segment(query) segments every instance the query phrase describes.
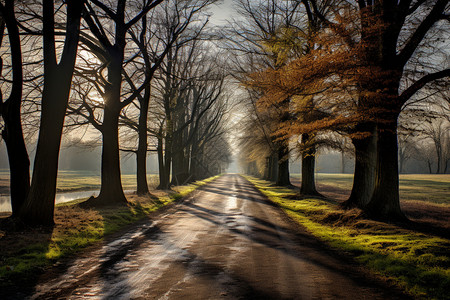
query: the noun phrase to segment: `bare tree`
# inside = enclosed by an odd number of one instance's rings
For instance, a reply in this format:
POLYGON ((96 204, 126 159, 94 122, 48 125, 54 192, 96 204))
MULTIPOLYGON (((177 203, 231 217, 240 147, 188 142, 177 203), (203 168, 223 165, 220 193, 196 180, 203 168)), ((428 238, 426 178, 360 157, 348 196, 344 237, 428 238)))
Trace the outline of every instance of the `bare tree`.
MULTIPOLYGON (((30 186, 29 158, 25 144, 22 128, 21 113, 23 82, 23 73, 22 50, 17 21, 16 19, 13 0, 6 0, 4 4, 0 2, 0 46, 2 46, 5 28, 6 27, 8 34, 12 75, 12 83, 8 84, 9 96, 6 100, 3 100, 3 94, 0 90, 0 110, 4 125, 1 135, 6 144, 10 169, 10 187, 12 210, 12 216, 15 217, 20 210, 28 195, 30 186)), ((3 66, 3 59, 0 59, 0 73, 3 66)))
MULTIPOLYGON (((163 61, 165 57, 176 41, 178 46, 180 46, 198 37, 208 20, 202 20, 201 14, 203 9, 215 1, 205 1, 193 0, 180 3, 177 1, 169 1, 161 5, 146 17, 142 19, 142 26, 129 33, 141 52, 145 70, 144 75, 146 84, 143 95, 137 93, 137 98, 139 102, 139 118, 137 126, 130 126, 130 128, 136 128, 138 132, 138 145, 136 150, 137 168, 137 194, 148 194, 148 187, 146 177, 146 159, 148 148, 148 131, 147 127, 149 103, 150 101, 151 85, 147 83, 151 81, 155 72, 163 61), (188 34, 182 34, 188 29, 188 34)), ((135 88, 131 78, 126 78, 130 86, 135 88)), ((126 118, 128 125, 130 119, 126 118)))
MULTIPOLYGON (((101 114, 102 122, 98 122, 93 108, 84 101, 82 107, 87 110, 87 118, 95 128, 101 132, 103 141, 102 148, 101 187, 100 194, 89 201, 88 205, 106 205, 116 203, 127 203, 123 190, 121 180, 118 131, 119 127, 119 118, 121 110, 137 98, 138 94, 149 84, 150 77, 146 77, 144 83, 136 90, 128 94, 126 98, 122 97, 123 76, 126 71, 124 58, 128 41, 127 36, 131 28, 144 18, 148 12, 162 2, 162 0, 145 0, 136 12, 136 7, 127 7, 127 0, 118 0, 114 8, 106 1, 91 0, 87 2, 84 8, 83 18, 89 29, 91 35, 84 35, 82 41, 97 58, 100 62, 100 67, 93 73, 97 80, 92 82, 103 99, 104 108, 101 114)), ((87 100, 86 96, 82 99, 87 100)))
POLYGON ((34 164, 32 180, 29 194, 18 215, 23 222, 32 225, 54 225, 53 219, 55 200, 59 152, 64 119, 69 97, 73 71, 75 63, 79 38, 81 13, 84 1, 68 0, 63 5, 67 7, 67 14, 64 47, 60 55, 56 49, 55 12, 54 1, 45 0, 42 6, 43 15, 42 20, 43 24, 42 28, 44 61, 44 87, 42 93, 42 108, 39 134, 34 164))

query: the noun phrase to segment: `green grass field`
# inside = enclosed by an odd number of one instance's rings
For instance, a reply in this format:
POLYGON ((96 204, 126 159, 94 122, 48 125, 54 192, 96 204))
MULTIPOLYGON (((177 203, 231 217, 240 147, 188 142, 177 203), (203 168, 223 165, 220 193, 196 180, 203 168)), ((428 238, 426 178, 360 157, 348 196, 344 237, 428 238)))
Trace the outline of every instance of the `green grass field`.
MULTIPOLYGON (((84 190, 99 190, 101 181, 100 174, 96 174, 95 172, 83 171, 71 171, 61 170, 58 172, 57 189, 58 192, 66 192, 84 190)), ((124 190, 136 190, 136 174, 122 174, 122 183, 124 190)), ((5 170, 0 170, 0 185, 4 188, 9 186, 9 172, 5 170)), ((147 174, 148 183, 150 188, 156 188, 159 182, 158 174, 147 174)))
MULTIPOLYGON (((420 201, 438 204, 446 204, 450 205, 450 174, 400 174, 400 197, 402 201, 420 201)), ((318 173, 316 176, 316 183, 320 186, 321 184, 338 188, 349 193, 352 187, 353 178, 353 174, 342 174, 318 173)), ((291 174, 291 177, 297 179, 301 178, 300 174, 291 174)))

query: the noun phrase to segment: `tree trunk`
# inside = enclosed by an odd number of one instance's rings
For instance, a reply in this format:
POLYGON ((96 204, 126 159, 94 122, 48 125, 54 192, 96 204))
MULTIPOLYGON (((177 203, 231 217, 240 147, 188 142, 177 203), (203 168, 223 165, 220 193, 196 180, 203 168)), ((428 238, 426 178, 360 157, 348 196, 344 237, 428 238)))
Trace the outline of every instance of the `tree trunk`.
POLYGON ((161 156, 159 160, 160 164, 159 168, 160 170, 160 182, 158 187, 156 188, 162 190, 166 190, 170 188, 170 174, 172 158, 171 149, 170 151, 171 143, 171 138, 166 136, 165 141, 165 143, 164 152, 162 148, 162 142, 161 144, 161 148, 159 152, 158 153, 159 156, 161 152, 161 156))
POLYGON ((405 220, 406 218, 400 209, 399 188, 398 157, 397 126, 397 119, 398 115, 391 115, 386 123, 378 124, 377 139, 376 179, 374 191, 371 199, 364 210, 370 216, 374 218, 392 220, 405 220))
POLYGON ((273 152, 271 155, 271 170, 270 174, 269 181, 276 182, 276 181, 278 177, 278 167, 279 163, 278 154, 277 152, 273 152))
POLYGON ((449 159, 445 160, 443 174, 447 174, 449 160, 447 160, 449 159))
POLYGON ((375 126, 367 124, 366 125, 360 125, 359 129, 370 134, 370 136, 360 139, 352 139, 355 149, 355 165, 353 183, 351 194, 348 200, 343 203, 343 206, 350 208, 355 207, 364 208, 369 202, 372 196, 375 184, 375 177, 377 150, 377 142, 375 126), (364 126, 364 129, 360 127, 364 126))
POLYGON ((440 139, 439 141, 435 141, 435 145, 437 161, 437 165, 436 174, 440 174, 441 172, 442 149, 440 145, 440 139))
MULTIPOLYGON (((8 30, 9 43, 10 45, 13 79, 12 86, 9 98, 0 106, 2 115, 4 122, 4 127, 1 134, 5 142, 7 148, 10 171, 10 189, 12 212, 12 216, 15 217, 21 208, 28 195, 30 187, 30 163, 23 135, 21 119, 21 106, 23 82, 22 57, 20 39, 17 22, 15 17, 13 0, 6 0, 4 8, 2 5, 2 18, 8 30)), ((4 27, 2 27, 2 38, 4 33, 4 27)), ((3 65, 0 63, 0 72, 3 65)))
POLYGON ((188 173, 188 168, 186 160, 187 160, 185 153, 185 147, 186 143, 184 143, 183 138, 183 132, 176 132, 173 139, 172 144, 172 176, 171 185, 183 185, 187 181, 189 176, 188 173))
POLYGON ((137 195, 144 195, 149 193, 149 189, 147 179, 147 149, 148 145, 147 136, 147 128, 148 112, 150 96, 150 84, 145 90, 144 98, 140 102, 140 111, 138 129, 138 147, 136 155, 137 163, 137 195))
POLYGON ((178 147, 174 147, 173 157, 172 162, 172 176, 171 185, 180 185, 182 184, 184 180, 183 171, 183 154, 182 150, 178 147))
POLYGON ((164 164, 164 160, 163 143, 163 139, 160 135, 158 138, 158 145, 157 150, 158 158, 159 178, 159 184, 158 189, 167 189, 168 183, 166 180, 166 168, 164 164))
MULTIPOLYGON (((306 149, 302 153, 302 171, 301 184, 300 193, 303 195, 311 195, 316 196, 321 195, 316 191, 315 180, 315 159, 316 153, 315 144, 306 149)), ((307 140, 308 136, 304 139, 307 140)))
POLYGON ((124 194, 121 180, 119 142, 118 135, 118 127, 119 111, 112 109, 106 109, 104 115, 102 127, 102 138, 103 142, 102 146, 101 169, 101 188, 98 197, 89 202, 93 205, 110 205, 127 203, 127 200, 124 194))
POLYGON ((278 172, 277 176, 276 185, 281 186, 291 186, 289 170, 289 148, 287 144, 287 142, 282 142, 278 150, 278 158, 279 156, 278 165, 278 172))
POLYGON ((317 195, 315 196, 321 195, 317 191, 315 185, 315 163, 316 149, 314 143, 312 143, 312 137, 308 134, 302 134, 302 142, 307 148, 302 151, 302 169, 301 184, 300 193, 306 195, 317 195))
POLYGON ((198 174, 198 165, 195 160, 198 153, 198 142, 197 135, 195 132, 193 137, 191 145, 190 150, 188 170, 190 181, 194 181, 197 180, 198 174))
POLYGON ((432 174, 432 163, 431 159, 427 159, 427 165, 429 174, 432 174))
POLYGON ((7 148, 9 165, 10 167, 10 189, 12 212, 12 216, 15 217, 20 210, 28 195, 30 187, 30 163, 29 158, 23 137, 22 126, 20 116, 20 98, 17 103, 10 102, 10 107, 7 105, 3 106, 2 112, 7 112, 2 114, 5 124, 2 134, 4 140, 7 148))
POLYGON ((68 102, 72 77, 77 51, 82 2, 73 0, 67 2, 67 30, 64 48, 59 64, 56 64, 55 38, 54 31, 54 12, 53 1, 43 1, 43 7, 44 63, 44 86, 42 98, 42 107, 40 127, 33 172, 32 181, 29 194, 18 215, 23 222, 30 225, 39 225, 50 226, 54 224, 53 220, 60 144, 66 109, 68 102))
POLYGON ((269 180, 269 175, 271 172, 271 168, 270 170, 271 165, 271 161, 269 160, 271 160, 270 156, 269 156, 265 158, 265 165, 263 179, 265 180, 269 180))
POLYGON ((37 148, 35 157, 32 181, 29 194, 20 212, 20 218, 26 223, 30 225, 53 225, 54 204, 56 189, 60 144, 65 114, 70 89, 71 77, 63 74, 72 74, 70 70, 65 72, 61 70, 47 71, 45 75, 47 80, 44 79, 44 88, 42 100, 42 107, 40 127, 37 148))

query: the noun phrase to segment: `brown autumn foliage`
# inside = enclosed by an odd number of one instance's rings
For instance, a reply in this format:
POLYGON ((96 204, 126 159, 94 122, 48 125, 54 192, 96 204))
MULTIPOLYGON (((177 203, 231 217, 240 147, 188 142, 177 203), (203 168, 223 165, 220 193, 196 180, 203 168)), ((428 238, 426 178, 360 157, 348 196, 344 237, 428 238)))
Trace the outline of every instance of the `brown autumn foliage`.
MULTIPOLYGON (((355 139, 365 140, 372 135, 375 142, 371 149, 364 149, 359 146, 359 153, 376 153, 372 158, 373 162, 362 162, 360 170, 364 173, 372 172, 373 176, 367 177, 368 182, 373 182, 374 189, 365 183, 365 200, 353 202, 375 217, 405 220, 399 206, 397 142, 397 119, 404 104, 418 91, 428 84, 449 76, 450 69, 439 70, 440 66, 433 65, 431 60, 426 58, 426 51, 416 51, 424 46, 423 42, 430 31, 436 34, 443 30, 438 21, 449 19, 444 10, 448 5, 448 1, 420 2, 403 1, 399 3, 386 3, 375 1, 359 1, 356 5, 336 6, 332 17, 325 18, 314 6, 320 1, 305 1, 305 7, 310 5, 326 26, 308 36, 308 49, 303 56, 288 63, 277 69, 268 69, 249 75, 248 86, 258 90, 265 95, 259 101, 260 109, 264 110, 273 105, 279 105, 289 99, 291 105, 284 107, 291 117, 280 125, 275 135, 285 139, 307 134, 311 136, 324 131, 334 131, 347 132, 355 144, 355 139), (376 172, 369 171, 376 167, 376 172)), ((369 140, 362 143, 369 145, 369 140)))

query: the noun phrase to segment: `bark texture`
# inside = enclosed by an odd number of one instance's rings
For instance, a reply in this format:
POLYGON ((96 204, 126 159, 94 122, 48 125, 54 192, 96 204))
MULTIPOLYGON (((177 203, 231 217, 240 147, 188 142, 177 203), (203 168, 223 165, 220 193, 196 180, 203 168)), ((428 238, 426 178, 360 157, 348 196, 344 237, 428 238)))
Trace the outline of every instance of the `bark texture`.
POLYGON ((79 37, 81 12, 83 1, 67 0, 67 28, 64 49, 58 64, 55 46, 54 15, 54 3, 50 0, 44 0, 43 5, 43 38, 44 60, 44 86, 42 98, 42 107, 40 127, 30 191, 26 200, 19 213, 19 218, 25 223, 31 225, 54 225, 53 219, 55 200, 59 152, 64 119, 69 97, 72 78, 76 57, 79 37))

